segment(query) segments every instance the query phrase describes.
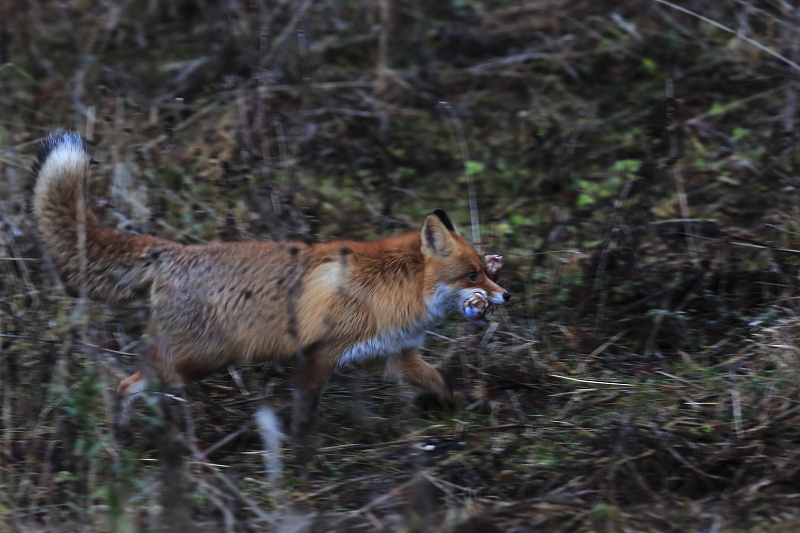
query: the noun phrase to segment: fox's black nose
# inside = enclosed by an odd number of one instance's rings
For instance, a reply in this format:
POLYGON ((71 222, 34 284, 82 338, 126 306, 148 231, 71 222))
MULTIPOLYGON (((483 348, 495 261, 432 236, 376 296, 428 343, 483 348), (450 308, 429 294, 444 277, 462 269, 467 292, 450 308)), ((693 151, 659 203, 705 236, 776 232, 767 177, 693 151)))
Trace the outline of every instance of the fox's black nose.
POLYGON ((504 292, 502 296, 505 302, 507 302, 510 300, 511 296, 512 295, 508 292, 504 292))

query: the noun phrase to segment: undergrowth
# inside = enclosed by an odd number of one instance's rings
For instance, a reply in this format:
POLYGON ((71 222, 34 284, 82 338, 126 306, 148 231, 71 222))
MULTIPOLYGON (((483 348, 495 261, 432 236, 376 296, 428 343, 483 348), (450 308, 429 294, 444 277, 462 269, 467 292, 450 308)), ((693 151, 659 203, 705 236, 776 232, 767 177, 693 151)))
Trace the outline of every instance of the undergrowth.
POLYGON ((185 525, 201 531, 794 531, 800 524, 797 510, 800 368, 796 303, 798 266, 797 15, 787 3, 742 1, 522 2, 359 2, 156 0, 147 2, 6 0, 0 14, 0 531, 162 531, 171 496, 185 525), (324 394, 315 426, 315 455, 307 482, 289 461, 270 483, 255 413, 266 405, 285 423, 291 396, 291 364, 229 369, 183 391, 148 395, 134 404, 126 431, 113 426, 116 383, 131 372, 145 343, 146 303, 114 308, 72 298, 42 253, 26 210, 25 185, 36 142, 54 128, 75 128, 93 145, 92 207, 110 226, 187 243, 253 239, 368 239, 417 229, 424 215, 441 206, 471 235, 468 184, 475 180, 482 250, 506 257, 501 283, 515 297, 486 330, 452 319, 428 335, 424 354, 452 380, 460 402, 453 412, 432 407, 408 388, 385 381, 379 369, 340 369, 324 394))

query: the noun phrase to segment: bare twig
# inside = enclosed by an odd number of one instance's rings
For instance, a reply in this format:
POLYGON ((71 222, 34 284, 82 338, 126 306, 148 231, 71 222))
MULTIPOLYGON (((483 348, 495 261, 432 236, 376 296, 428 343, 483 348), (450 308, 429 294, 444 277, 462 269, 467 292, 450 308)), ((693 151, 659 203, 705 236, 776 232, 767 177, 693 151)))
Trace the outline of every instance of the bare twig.
POLYGON ((470 159, 462 125, 455 112, 449 104, 445 102, 439 103, 447 110, 457 137, 467 180, 472 234, 472 243, 480 243, 480 227, 479 223, 476 193, 472 167, 470 164, 470 159))
POLYGON ((270 43, 270 49, 268 53, 264 55, 261 63, 262 68, 271 65, 283 44, 294 32, 301 18, 312 3, 312 0, 299 0, 295 8, 294 14, 277 38, 270 43))
POLYGON ((720 23, 686 8, 677 5, 666 0, 653 0, 656 2, 687 14, 732 34, 738 38, 754 46, 760 50, 778 59, 796 70, 800 71, 800 65, 760 43, 750 38, 740 34, 740 33, 720 23))

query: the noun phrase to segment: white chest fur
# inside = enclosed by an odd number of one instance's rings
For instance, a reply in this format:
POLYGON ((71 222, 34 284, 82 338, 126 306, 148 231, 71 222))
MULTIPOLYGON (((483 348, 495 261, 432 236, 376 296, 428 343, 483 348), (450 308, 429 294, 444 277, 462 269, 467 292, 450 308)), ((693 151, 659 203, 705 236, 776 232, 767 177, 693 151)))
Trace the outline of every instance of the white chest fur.
POLYGON ((439 285, 431 296, 425 300, 428 314, 417 322, 406 326, 387 330, 365 341, 359 342, 348 349, 340 358, 339 365, 347 364, 395 354, 411 349, 416 349, 422 346, 426 330, 442 320, 454 306, 456 292, 446 285, 439 285))

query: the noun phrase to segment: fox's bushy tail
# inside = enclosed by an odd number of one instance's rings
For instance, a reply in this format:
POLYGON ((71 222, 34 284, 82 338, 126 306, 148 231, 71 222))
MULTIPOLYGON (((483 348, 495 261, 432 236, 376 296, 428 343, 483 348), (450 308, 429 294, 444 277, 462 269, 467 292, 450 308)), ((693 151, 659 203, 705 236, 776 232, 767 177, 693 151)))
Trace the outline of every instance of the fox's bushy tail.
POLYGON ((38 158, 33 168, 33 193, 31 208, 45 248, 69 285, 78 290, 85 288, 87 296, 96 300, 112 302, 129 301, 146 295, 163 253, 177 244, 147 236, 129 236, 100 222, 91 210, 85 192, 85 186, 92 154, 81 138, 73 132, 53 132, 39 146, 38 158))

